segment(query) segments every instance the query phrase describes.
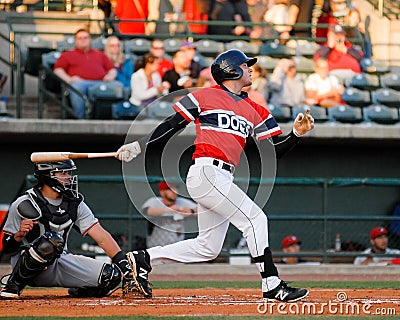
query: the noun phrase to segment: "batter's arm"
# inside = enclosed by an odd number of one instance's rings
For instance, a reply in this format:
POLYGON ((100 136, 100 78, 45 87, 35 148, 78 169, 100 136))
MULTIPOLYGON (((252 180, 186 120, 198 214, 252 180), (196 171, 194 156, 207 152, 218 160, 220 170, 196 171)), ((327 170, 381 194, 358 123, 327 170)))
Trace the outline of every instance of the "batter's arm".
POLYGON ((294 132, 293 131, 288 134, 288 135, 284 136, 278 135, 280 136, 273 136, 272 139, 272 143, 275 149, 276 157, 276 158, 280 159, 281 158, 294 148, 295 145, 299 142, 300 138, 300 137, 296 136, 294 132))

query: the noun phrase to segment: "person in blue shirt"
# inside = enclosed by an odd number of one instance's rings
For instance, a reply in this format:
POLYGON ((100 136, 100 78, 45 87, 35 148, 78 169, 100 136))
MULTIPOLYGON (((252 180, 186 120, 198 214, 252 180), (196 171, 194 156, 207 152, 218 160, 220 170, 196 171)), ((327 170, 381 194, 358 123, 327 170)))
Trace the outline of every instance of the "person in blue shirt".
POLYGON ((114 36, 110 36, 107 40, 105 46, 104 52, 108 57, 114 65, 117 71, 117 75, 116 80, 122 83, 124 87, 129 88, 131 83, 131 77, 134 71, 134 67, 131 58, 126 58, 123 52, 123 44, 118 37, 114 36))

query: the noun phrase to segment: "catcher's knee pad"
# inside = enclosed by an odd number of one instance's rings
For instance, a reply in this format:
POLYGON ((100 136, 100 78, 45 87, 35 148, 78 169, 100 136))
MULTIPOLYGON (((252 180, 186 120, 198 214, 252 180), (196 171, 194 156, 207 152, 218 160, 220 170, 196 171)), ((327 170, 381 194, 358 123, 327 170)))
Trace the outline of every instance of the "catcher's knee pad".
POLYGON ((30 255, 36 260, 44 264, 51 264, 54 260, 60 256, 64 248, 65 243, 63 238, 57 233, 52 231, 47 231, 46 233, 39 237, 32 243, 32 247, 29 250, 30 255))
POLYGON ((106 263, 105 265, 104 263, 100 276, 99 281, 100 287, 101 287, 106 291, 108 291, 112 290, 118 286, 121 280, 122 275, 120 269, 115 265, 106 263))

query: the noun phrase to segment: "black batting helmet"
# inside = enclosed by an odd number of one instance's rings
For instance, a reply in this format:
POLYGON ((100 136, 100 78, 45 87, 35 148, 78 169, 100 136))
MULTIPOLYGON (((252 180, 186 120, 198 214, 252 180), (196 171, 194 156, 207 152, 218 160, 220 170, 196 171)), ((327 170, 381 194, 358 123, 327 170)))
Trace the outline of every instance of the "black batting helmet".
POLYGON ((34 175, 37 179, 40 184, 45 184, 49 186, 54 190, 59 193, 64 193, 65 195, 77 197, 78 195, 78 182, 77 175, 72 175, 72 171, 76 170, 76 166, 72 160, 64 160, 66 161, 42 162, 35 163, 34 175), (67 179, 61 179, 55 176, 55 172, 69 172, 71 176, 67 179))
POLYGON ((243 74, 243 70, 239 66, 246 62, 249 67, 253 65, 257 62, 257 58, 249 58, 240 50, 233 49, 224 52, 219 55, 216 59, 211 66, 211 72, 213 77, 215 81, 219 84, 226 80, 233 80, 240 79, 243 74))

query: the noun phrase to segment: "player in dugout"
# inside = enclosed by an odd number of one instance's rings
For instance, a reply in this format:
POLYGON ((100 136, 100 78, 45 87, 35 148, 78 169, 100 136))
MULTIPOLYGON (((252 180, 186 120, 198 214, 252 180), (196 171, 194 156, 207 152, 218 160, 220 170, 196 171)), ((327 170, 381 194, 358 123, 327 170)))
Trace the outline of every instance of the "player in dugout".
POLYGON ((12 272, 7 281, 0 291, 1 298, 18 298, 25 286, 56 287, 66 287, 70 296, 75 297, 102 297, 110 295, 118 286, 122 280, 123 294, 131 293, 136 295, 137 290, 133 278, 133 274, 125 255, 107 230, 103 228, 88 206, 83 200, 83 196, 78 192, 78 182, 77 175, 72 175, 76 167, 72 160, 56 162, 45 162, 35 163, 34 174, 38 181, 34 187, 28 190, 11 204, 4 228, 3 248, 5 252, 11 255, 12 272), (84 236, 89 234, 111 259, 113 263, 107 263, 85 256, 68 253, 67 242, 70 232, 73 227, 84 236))
POLYGON ((195 151, 192 157, 193 161, 187 176, 186 184, 190 197, 197 202, 199 233, 197 237, 161 247, 154 247, 147 250, 128 252, 127 257, 136 276, 139 287, 144 296, 151 296, 151 285, 147 279, 152 266, 174 262, 188 263, 214 260, 220 252, 230 223, 236 226, 242 233, 247 242, 249 250, 261 275, 263 298, 286 302, 292 302, 305 298, 310 292, 306 289, 291 287, 279 277, 269 246, 267 217, 260 207, 233 182, 233 173, 238 163, 247 137, 255 136, 263 147, 273 144, 277 158, 281 157, 294 147, 303 135, 314 128, 314 120, 310 114, 310 110, 298 114, 294 122, 293 128, 289 134, 281 136, 282 130, 268 109, 254 103, 242 89, 252 84, 251 76, 252 72, 251 66, 255 64, 258 59, 247 57, 241 50, 228 50, 217 57, 211 67, 212 75, 218 85, 189 93, 174 105, 176 113, 161 123, 149 136, 120 147, 116 154, 119 160, 129 162, 139 155, 149 145, 160 142, 165 143, 174 135, 193 121, 196 125, 195 151))

